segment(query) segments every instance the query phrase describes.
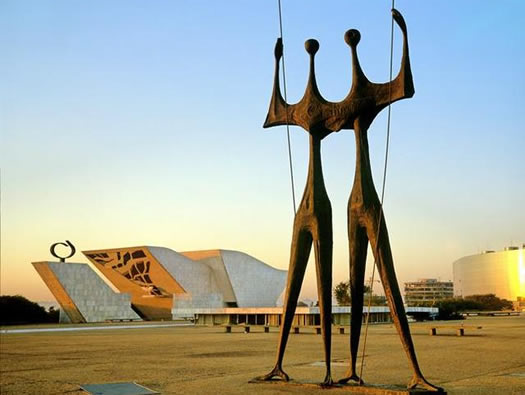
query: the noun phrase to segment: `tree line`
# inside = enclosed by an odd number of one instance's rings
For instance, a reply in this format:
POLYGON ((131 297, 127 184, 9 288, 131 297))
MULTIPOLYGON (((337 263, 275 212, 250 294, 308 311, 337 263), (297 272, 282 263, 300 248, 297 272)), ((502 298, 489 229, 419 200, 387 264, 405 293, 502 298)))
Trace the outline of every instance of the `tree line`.
MULTIPOLYGON (((513 308, 512 302, 498 297, 494 294, 485 294, 481 295, 472 295, 461 298, 457 297, 438 300, 431 302, 425 302, 418 303, 412 306, 419 307, 436 307, 440 310, 437 319, 447 320, 452 319, 463 319, 462 312, 471 311, 494 311, 509 310, 513 308)), ((350 285, 349 281, 345 282, 341 282, 335 286, 333 292, 338 305, 343 306, 351 306, 350 285)), ((369 297, 371 301, 371 305, 378 306, 382 306, 387 305, 385 297, 372 294, 370 286, 364 285, 365 301, 367 305, 369 297)))
POLYGON ((18 325, 25 324, 48 323, 58 323, 59 319, 59 311, 51 307, 47 310, 43 307, 34 302, 32 302, 24 297, 19 295, 2 295, 0 298, 0 325, 18 325))
MULTIPOLYGON (((339 306, 351 306, 350 285, 349 281, 346 282, 341 282, 334 287, 334 296, 339 306)), ((387 305, 385 296, 373 294, 371 287, 367 285, 364 285, 363 291, 365 295, 365 305, 370 300, 371 305, 378 306, 383 306, 387 305)))
POLYGON ((463 317, 461 313, 469 311, 494 311, 511 310, 513 306, 512 302, 498 297, 494 294, 485 294, 481 295, 474 295, 466 296, 462 298, 458 297, 445 299, 426 303, 419 303, 418 306, 427 307, 437 307, 439 310, 439 314, 437 318, 445 320, 450 319, 462 319, 463 317))

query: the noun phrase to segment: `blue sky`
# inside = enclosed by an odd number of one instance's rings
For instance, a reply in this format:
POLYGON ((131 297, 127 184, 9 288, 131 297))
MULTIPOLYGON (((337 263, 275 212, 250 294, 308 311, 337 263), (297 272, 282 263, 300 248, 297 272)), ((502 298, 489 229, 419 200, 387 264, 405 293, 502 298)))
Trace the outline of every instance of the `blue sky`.
MULTIPOLYGON (((29 262, 49 259, 48 245, 67 238, 81 250, 138 245, 161 245, 178 251, 217 248, 242 250, 278 268, 287 268, 293 216, 290 193, 285 128, 262 129, 272 88, 274 43, 278 34, 277 1, 10 1, 0 3, 0 132, 2 235, 1 293, 19 293, 38 300, 52 298, 29 262)), ((413 99, 397 102, 392 109, 391 142, 385 203, 385 209, 399 281, 412 281, 419 277, 452 278, 452 262, 465 255, 525 242, 525 136, 522 117, 525 100, 524 1, 444 1, 439 3, 396 1, 407 22, 416 94, 413 99)), ((317 82, 326 100, 341 100, 349 90, 351 79, 350 53, 342 37, 348 28, 359 28, 362 37, 358 50, 362 66, 369 79, 379 82, 388 80, 390 21, 390 1, 283 1, 288 101, 299 101, 304 91, 309 65, 303 41, 316 37, 322 45, 316 58, 317 82)), ((346 205, 353 179, 355 155, 353 131, 342 131, 323 140, 323 165, 334 216, 334 283, 348 277, 346 222, 346 205)), ((386 129, 386 110, 377 117, 368 133, 376 188, 381 186, 386 129)), ((293 126, 291 133, 298 200, 303 191, 307 164, 307 133, 293 126)), ((310 264, 303 296, 315 298, 315 274, 310 264)), ((394 67, 397 71, 401 52, 400 32, 396 29, 394 67)), ((73 260, 86 261, 80 253, 73 260)))

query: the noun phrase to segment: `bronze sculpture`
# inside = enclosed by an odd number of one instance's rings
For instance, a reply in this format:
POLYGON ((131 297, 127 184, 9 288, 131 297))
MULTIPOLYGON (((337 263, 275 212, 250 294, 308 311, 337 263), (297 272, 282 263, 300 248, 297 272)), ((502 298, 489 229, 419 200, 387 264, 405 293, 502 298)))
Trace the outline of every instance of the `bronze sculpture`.
POLYGON ((264 126, 265 128, 289 123, 301 126, 310 134, 310 150, 308 176, 302 200, 295 215, 288 277, 276 364, 273 370, 268 374, 259 378, 261 380, 270 380, 277 375, 287 382, 290 378, 282 369, 282 362, 304 275, 312 245, 314 245, 321 324, 321 332, 324 344, 326 375, 322 385, 328 386, 333 384, 330 368, 331 342, 331 307, 332 269, 332 222, 331 205, 324 184, 321 162, 321 140, 332 132, 315 117, 309 115, 310 106, 315 109, 315 104, 320 96, 315 79, 314 57, 319 48, 318 41, 311 39, 306 41, 305 47, 310 56, 310 74, 304 97, 299 103, 289 106, 282 97, 279 82, 279 62, 282 55, 282 40, 278 39, 275 49, 275 71, 274 88, 269 112, 264 126))
POLYGON ((361 384, 363 380, 356 374, 356 364, 362 320, 365 269, 368 243, 370 241, 393 320, 400 337, 414 374, 407 388, 412 389, 419 385, 430 391, 441 391, 442 389, 429 383, 423 376, 418 364, 402 299, 395 273, 386 224, 379 199, 373 183, 368 146, 367 131, 376 115, 384 108, 395 101, 412 97, 414 93, 414 89, 409 57, 407 31, 405 22, 398 10, 392 9, 393 17, 403 33, 403 51, 400 71, 396 78, 388 83, 378 84, 370 82, 363 73, 358 60, 356 49, 360 39, 360 33, 356 30, 349 30, 345 35, 345 40, 352 50, 353 70, 353 80, 351 92, 344 102, 353 110, 343 128, 354 129, 356 141, 356 166, 354 182, 348 205, 348 226, 350 271, 351 311, 351 325, 350 344, 351 362, 348 376, 338 382, 343 383, 353 380, 361 384))
POLYGON ((409 58, 406 24, 401 14, 393 8, 393 17, 403 34, 403 52, 400 71, 396 78, 387 83, 379 84, 370 82, 361 69, 357 54, 357 46, 360 40, 360 32, 352 29, 345 32, 344 40, 351 47, 353 74, 350 92, 345 99, 338 103, 326 101, 321 95, 316 84, 314 65, 314 56, 320 46, 316 40, 307 40, 305 47, 310 56, 310 75, 304 97, 297 104, 289 105, 282 98, 279 85, 279 61, 282 55, 282 41, 278 39, 275 50, 276 63, 273 93, 267 118, 264 127, 288 124, 300 126, 310 133, 310 160, 307 184, 300 207, 295 219, 287 288, 276 364, 271 373, 259 379, 267 381, 278 375, 285 381, 289 379, 282 369, 282 360, 312 242, 315 248, 321 324, 325 350, 326 370, 324 385, 331 385, 330 364, 330 343, 332 248, 331 207, 324 186, 320 156, 320 141, 329 134, 344 129, 354 129, 356 141, 356 169, 354 182, 348 205, 348 219, 350 262, 350 282, 352 305, 350 344, 351 362, 348 375, 338 383, 346 383, 351 380, 362 383, 356 372, 356 362, 360 336, 363 308, 363 293, 367 248, 370 240, 394 323, 409 359, 414 375, 408 386, 409 390, 419 385, 430 391, 442 390, 425 380, 418 365, 402 300, 395 274, 386 225, 383 217, 382 208, 373 183, 367 137, 368 128, 378 113, 393 102, 413 96, 414 90, 409 58))

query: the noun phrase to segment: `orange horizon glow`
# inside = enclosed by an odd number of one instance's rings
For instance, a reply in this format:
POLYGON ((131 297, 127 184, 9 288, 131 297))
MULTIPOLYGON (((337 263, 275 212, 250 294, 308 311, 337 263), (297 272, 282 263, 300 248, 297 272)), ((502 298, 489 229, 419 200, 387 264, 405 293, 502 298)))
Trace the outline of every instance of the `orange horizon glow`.
POLYGON ((525 297, 525 265, 523 257, 523 250, 522 248, 519 254, 519 264, 518 262, 519 268, 519 289, 520 291, 518 296, 525 297))

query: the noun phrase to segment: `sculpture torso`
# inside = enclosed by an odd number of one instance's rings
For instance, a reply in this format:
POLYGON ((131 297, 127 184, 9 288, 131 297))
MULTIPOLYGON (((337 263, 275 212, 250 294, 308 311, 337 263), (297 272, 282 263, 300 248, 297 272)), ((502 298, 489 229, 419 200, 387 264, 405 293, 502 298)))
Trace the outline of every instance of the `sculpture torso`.
POLYGON ((315 233, 319 226, 323 228, 329 217, 331 222, 331 206, 325 186, 322 169, 321 154, 321 139, 315 134, 310 134, 310 149, 309 160, 308 177, 302 199, 297 213, 298 219, 301 218, 301 222, 314 224, 310 230, 315 233))

